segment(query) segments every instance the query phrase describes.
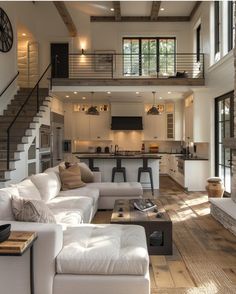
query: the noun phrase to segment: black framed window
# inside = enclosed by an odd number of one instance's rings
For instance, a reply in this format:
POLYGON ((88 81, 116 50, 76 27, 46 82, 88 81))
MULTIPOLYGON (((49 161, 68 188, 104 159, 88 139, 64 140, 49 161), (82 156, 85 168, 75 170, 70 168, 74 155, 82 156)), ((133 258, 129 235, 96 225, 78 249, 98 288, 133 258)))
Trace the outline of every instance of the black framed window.
POLYGON ((232 163, 232 152, 230 148, 225 148, 223 145, 223 138, 233 137, 234 127, 234 115, 233 111, 234 105, 234 92, 230 92, 215 99, 215 174, 221 178, 224 183, 226 195, 231 193, 231 185, 232 163))
POLYGON ((129 38, 123 38, 123 76, 151 76, 159 74, 168 75, 173 75, 175 71, 175 62, 176 40, 175 38, 160 37, 148 38, 143 37, 138 38, 133 37, 129 38))
POLYGON ((214 4, 214 49, 215 55, 220 52, 220 5, 219 1, 215 1, 214 4))
POLYGON ((196 48, 197 58, 197 62, 201 61, 200 60, 201 42, 201 25, 199 25, 196 30, 196 48))
POLYGON ((228 1, 228 51, 232 50, 234 46, 235 26, 234 23, 234 6, 235 8, 233 1, 228 1))

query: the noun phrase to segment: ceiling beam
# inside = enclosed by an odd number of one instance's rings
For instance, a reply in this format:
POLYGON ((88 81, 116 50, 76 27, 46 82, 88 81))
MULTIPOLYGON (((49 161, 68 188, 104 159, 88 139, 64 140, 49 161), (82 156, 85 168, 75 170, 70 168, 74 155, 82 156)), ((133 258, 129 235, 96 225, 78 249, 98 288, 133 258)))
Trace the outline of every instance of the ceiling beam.
POLYGON ((159 11, 160 11, 161 1, 153 1, 152 4, 152 6, 150 18, 152 21, 156 21, 158 19, 159 11))
POLYGON ((66 26, 71 37, 76 37, 77 35, 77 31, 76 27, 68 10, 65 5, 64 1, 53 1, 54 4, 63 21, 66 26))
MULTIPOLYGON (((190 21, 189 16, 174 16, 158 17, 157 19, 153 20, 148 16, 124 16, 118 21, 121 22, 186 22, 190 21)), ((111 16, 91 16, 90 19, 91 22, 119 22, 117 21, 116 21, 115 17, 111 16)))
POLYGON ((190 20, 192 20, 195 14, 202 2, 203 1, 196 1, 196 2, 189 16, 190 20))
POLYGON ((113 1, 114 13, 115 19, 116 21, 120 21, 121 19, 121 14, 120 1, 113 1))

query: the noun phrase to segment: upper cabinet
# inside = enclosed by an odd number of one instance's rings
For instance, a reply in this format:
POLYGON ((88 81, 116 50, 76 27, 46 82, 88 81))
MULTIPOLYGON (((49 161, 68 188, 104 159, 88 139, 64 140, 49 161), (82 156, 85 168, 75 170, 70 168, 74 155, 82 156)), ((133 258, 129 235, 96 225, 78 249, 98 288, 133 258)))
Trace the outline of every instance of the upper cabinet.
POLYGON ((166 140, 166 117, 165 113, 163 113, 159 115, 147 115, 145 112, 143 119, 143 139, 146 140, 166 140))
POLYGON ((211 106, 210 103, 211 103, 209 98, 205 96, 205 94, 200 91, 199 92, 195 92, 191 95, 186 98, 185 97, 184 114, 184 140, 187 142, 194 142, 198 143, 205 142, 209 142, 210 138, 209 126, 211 119, 209 116, 209 110, 211 106))

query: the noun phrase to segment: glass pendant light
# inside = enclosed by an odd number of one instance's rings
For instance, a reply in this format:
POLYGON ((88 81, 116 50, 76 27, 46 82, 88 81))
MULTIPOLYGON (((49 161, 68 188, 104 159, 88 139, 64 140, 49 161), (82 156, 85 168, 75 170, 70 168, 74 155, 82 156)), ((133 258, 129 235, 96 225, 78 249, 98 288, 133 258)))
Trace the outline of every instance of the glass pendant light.
POLYGON ((156 92, 153 91, 152 93, 153 95, 153 104, 151 108, 147 111, 147 115, 160 115, 160 112, 156 105, 156 101, 155 96, 156 92))
POLYGON ((93 106, 93 98, 94 92, 91 92, 91 105, 88 109, 86 113, 88 115, 99 115, 99 111, 98 111, 96 106, 93 106))

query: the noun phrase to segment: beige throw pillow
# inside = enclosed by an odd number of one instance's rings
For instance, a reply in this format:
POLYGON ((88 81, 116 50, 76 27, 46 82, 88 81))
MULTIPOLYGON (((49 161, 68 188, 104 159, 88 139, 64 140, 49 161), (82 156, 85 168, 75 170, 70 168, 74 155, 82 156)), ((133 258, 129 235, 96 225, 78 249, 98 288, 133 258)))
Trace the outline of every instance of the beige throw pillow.
POLYGON ((77 165, 72 165, 66 169, 61 166, 59 166, 59 172, 62 186, 62 190, 66 190, 70 189, 79 188, 85 186, 85 183, 81 180, 81 176, 80 167, 77 165))
POLYGON ((81 178, 84 183, 87 183, 94 182, 94 175, 93 173, 86 163, 80 162, 76 163, 66 162, 64 164, 66 169, 67 169, 72 166, 77 165, 80 167, 81 178))
POLYGON ((31 222, 46 223, 56 223, 55 217, 51 211, 43 201, 39 200, 27 200, 20 197, 14 196, 12 198, 12 209, 14 216, 17 221, 31 222))

